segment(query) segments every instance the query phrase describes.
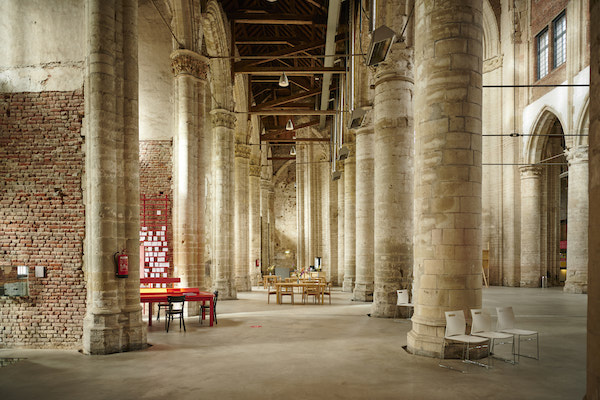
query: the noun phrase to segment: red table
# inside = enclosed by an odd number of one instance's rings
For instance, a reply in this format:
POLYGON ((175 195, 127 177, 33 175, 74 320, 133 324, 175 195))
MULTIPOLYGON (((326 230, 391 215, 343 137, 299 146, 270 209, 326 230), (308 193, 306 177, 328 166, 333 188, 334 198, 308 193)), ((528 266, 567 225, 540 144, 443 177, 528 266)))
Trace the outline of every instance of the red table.
POLYGON ((152 310, 154 302, 161 302, 166 303, 168 296, 178 296, 185 295, 185 301, 201 301, 204 305, 208 301, 210 305, 209 321, 209 326, 213 326, 214 312, 214 294, 209 292, 202 292, 194 288, 179 288, 177 289, 169 289, 169 292, 160 293, 140 293, 140 302, 149 304, 149 318, 148 322, 149 326, 152 326, 152 310))

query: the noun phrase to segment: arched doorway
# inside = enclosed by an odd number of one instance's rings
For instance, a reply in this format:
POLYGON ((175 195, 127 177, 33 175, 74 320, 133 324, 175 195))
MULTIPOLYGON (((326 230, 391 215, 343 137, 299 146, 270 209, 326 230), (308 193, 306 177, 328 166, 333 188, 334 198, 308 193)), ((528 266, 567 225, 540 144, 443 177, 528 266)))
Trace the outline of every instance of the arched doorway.
POLYGON ((560 243, 566 241, 568 180, 568 166, 565 154, 566 146, 563 125, 555 113, 550 110, 544 110, 540 115, 530 138, 525 147, 525 165, 520 167, 521 177, 521 272, 520 287, 539 287, 544 283, 558 285, 565 281, 566 271, 561 272, 560 243))

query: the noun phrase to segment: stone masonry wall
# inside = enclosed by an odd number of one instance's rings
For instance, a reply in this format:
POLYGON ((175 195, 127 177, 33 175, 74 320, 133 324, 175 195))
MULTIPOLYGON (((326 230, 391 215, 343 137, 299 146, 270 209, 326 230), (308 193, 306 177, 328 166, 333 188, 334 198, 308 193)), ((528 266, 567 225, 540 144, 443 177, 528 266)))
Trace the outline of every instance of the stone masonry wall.
POLYGON ((84 107, 82 90, 72 92, 0 93, 0 219, 0 269, 7 271, 18 265, 26 265, 29 270, 29 295, 24 297, 0 296, 0 347, 61 348, 79 348, 82 341, 82 323, 86 305, 86 289, 82 260, 85 216, 82 183, 84 167, 83 139, 81 130, 84 107), (47 270, 46 278, 34 278, 35 266, 45 266, 47 270))
MULTIPOLYGON (((168 210, 167 239, 169 246, 169 250, 167 259, 171 266, 171 272, 173 267, 173 237, 172 214, 173 210, 172 205, 173 194, 172 189, 172 140, 149 140, 145 141, 140 141, 139 151, 140 167, 140 194, 149 197, 160 197, 167 195, 169 199, 168 210)), ((140 203, 140 214, 143 211, 140 203)))

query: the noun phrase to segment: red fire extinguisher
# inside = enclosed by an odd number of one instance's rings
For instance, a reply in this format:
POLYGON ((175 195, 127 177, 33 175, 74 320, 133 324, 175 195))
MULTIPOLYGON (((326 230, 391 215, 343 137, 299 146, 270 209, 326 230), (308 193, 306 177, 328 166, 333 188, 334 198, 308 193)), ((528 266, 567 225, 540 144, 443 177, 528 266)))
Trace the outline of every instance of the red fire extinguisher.
POLYGON ((116 267, 116 277, 121 278, 127 278, 128 276, 128 255, 124 254, 125 250, 121 251, 123 252, 118 252, 114 255, 116 267))

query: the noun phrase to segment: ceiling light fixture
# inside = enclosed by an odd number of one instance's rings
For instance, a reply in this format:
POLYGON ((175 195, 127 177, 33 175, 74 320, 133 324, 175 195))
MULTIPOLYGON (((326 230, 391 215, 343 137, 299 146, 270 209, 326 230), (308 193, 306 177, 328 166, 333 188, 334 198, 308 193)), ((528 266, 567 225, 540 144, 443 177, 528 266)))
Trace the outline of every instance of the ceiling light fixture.
POLYGON ((287 87, 289 86, 289 82, 288 78, 285 73, 286 72, 283 72, 279 80, 279 86, 282 87, 287 87))
POLYGON ((294 130, 294 126, 292 120, 293 119, 289 119, 287 123, 286 122, 286 127, 284 128, 288 131, 290 131, 294 130))
POLYGON ((296 151, 295 146, 292 146, 290 151, 290 155, 293 156, 297 155, 296 154, 296 151))

